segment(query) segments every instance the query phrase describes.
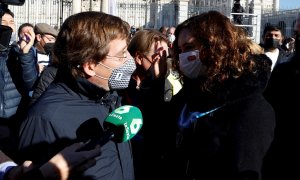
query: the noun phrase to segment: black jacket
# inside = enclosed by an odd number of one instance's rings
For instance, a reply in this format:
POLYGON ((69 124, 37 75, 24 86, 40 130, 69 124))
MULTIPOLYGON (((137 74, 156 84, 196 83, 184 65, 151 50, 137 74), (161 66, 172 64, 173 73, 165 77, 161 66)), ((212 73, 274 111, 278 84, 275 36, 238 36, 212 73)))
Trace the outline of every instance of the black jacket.
MULTIPOLYGON (((61 75, 59 71, 56 79, 30 109, 28 114, 22 125, 20 133, 20 149, 23 158, 31 160, 35 163, 40 164, 45 162, 61 149, 72 142, 77 141, 85 141, 94 137, 98 138, 102 136, 104 119, 113 109, 120 105, 118 97, 115 92, 107 92, 97 87, 86 80, 81 78, 74 80, 70 75, 66 74, 61 75)), ((134 180, 133 166, 130 142, 116 143, 110 141, 101 148, 102 154, 96 159, 98 163, 81 174, 71 177, 71 179, 95 179, 99 180, 103 179, 118 180, 134 180)))
MULTIPOLYGON (((195 81, 184 81, 183 88, 183 94, 187 104, 186 108, 194 112, 198 112, 194 122, 189 126, 183 126, 184 123, 179 123, 189 121, 178 121, 179 129, 177 137, 178 156, 175 157, 179 163, 175 172, 178 172, 177 179, 211 180, 229 179, 232 180, 258 180, 262 179, 261 172, 264 158, 272 142, 275 125, 275 115, 273 109, 263 96, 262 93, 267 83, 270 73, 270 61, 267 57, 257 57, 257 64, 259 64, 254 74, 244 74, 238 78, 232 78, 221 84, 210 92, 202 92, 198 90, 193 91, 195 81), (190 89, 187 95, 186 88, 190 89), (204 113, 202 117, 199 113, 204 113)), ((185 119, 190 115, 183 113, 181 117, 185 119)))
POLYGON ((32 96, 30 101, 30 105, 34 103, 42 94, 54 80, 57 72, 57 67, 52 65, 50 65, 46 67, 45 68, 41 74, 36 82, 35 87, 34 85, 32 96))
POLYGON ((299 109, 300 95, 300 56, 295 53, 288 62, 280 64, 274 68, 266 90, 264 94, 266 98, 274 108, 276 115, 276 125, 274 142, 272 143, 271 148, 266 157, 266 163, 264 167, 265 180, 278 179, 299 179, 300 177, 298 171, 300 167, 298 163, 300 160, 300 150, 299 141, 300 135, 299 131, 300 123, 299 109))
POLYGON ((168 179, 172 174, 174 169, 170 160, 172 153, 175 149, 175 133, 176 125, 173 116, 176 114, 171 102, 169 101, 172 97, 170 95, 170 88, 166 88, 166 78, 151 79, 153 77, 148 77, 143 80, 138 90, 136 87, 136 81, 132 79, 131 80, 128 88, 121 92, 123 96, 123 104, 130 104, 139 107, 143 116, 143 127, 136 137, 132 139, 133 152, 134 158, 136 176, 136 180, 168 179))

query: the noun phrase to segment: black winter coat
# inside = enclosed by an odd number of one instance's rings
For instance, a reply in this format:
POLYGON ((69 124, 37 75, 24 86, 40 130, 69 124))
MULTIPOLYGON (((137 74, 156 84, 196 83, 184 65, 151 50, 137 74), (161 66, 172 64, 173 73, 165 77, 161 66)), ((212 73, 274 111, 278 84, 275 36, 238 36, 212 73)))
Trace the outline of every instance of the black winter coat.
MULTIPOLYGON (((112 110, 120 105, 117 94, 113 92, 107 92, 97 87, 86 80, 80 78, 76 80, 65 74, 61 76, 58 72, 57 79, 48 88, 30 109, 28 114, 22 125, 20 133, 20 150, 24 159, 28 159, 38 164, 44 163, 60 150, 69 144, 75 141, 86 141, 91 138, 98 138, 102 136, 104 118, 105 119, 112 110)), ((134 174, 130 142, 116 143, 110 141, 101 147, 102 154, 96 158, 97 164, 81 174, 72 177, 69 179, 121 180, 134 180, 134 174)))
MULTIPOLYGON (((20 53, 18 47, 12 46, 9 51, 5 52, 0 52, 0 118, 5 118, 7 119, 13 116, 17 111, 20 104, 24 101, 24 104, 28 103, 29 97, 29 92, 32 88, 38 76, 38 73, 36 67, 36 63, 34 58, 32 58, 33 49, 30 50, 29 53, 25 54, 20 53)), ((20 109, 26 107, 26 105, 20 106, 20 109)))
POLYGON ((178 155, 175 157, 178 163, 177 170, 177 179, 210 180, 262 180, 261 170, 264 158, 269 148, 274 136, 275 120, 275 115, 273 109, 263 96, 262 93, 267 83, 270 73, 270 60, 264 56, 257 58, 258 67, 255 73, 244 74, 238 78, 232 78, 221 84, 217 88, 210 92, 193 91, 195 81, 189 80, 184 81, 182 93, 186 102, 186 108, 191 111, 182 112, 178 122, 180 124, 177 139, 178 155), (184 123, 189 122, 185 120, 192 111, 198 115, 190 126, 184 123))
POLYGON ((274 108, 276 115, 276 122, 275 137, 270 149, 266 157, 266 163, 264 167, 264 175, 266 180, 279 179, 300 179, 298 171, 300 168, 299 164, 300 158, 300 150, 299 146, 300 130, 299 132, 300 124, 299 106, 300 98, 300 55, 295 53, 288 62, 280 64, 274 68, 266 90, 264 94, 266 98, 274 108))

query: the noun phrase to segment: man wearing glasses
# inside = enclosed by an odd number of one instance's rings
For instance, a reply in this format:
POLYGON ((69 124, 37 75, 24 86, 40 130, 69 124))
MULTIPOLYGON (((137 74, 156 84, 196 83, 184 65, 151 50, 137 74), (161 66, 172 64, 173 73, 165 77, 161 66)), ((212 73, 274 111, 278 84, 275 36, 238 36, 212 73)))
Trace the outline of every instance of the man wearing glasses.
MULTIPOLYGON (((98 12, 89 11, 76 14, 68 17, 63 24, 57 37, 53 53, 53 57, 57 65, 57 72, 54 80, 30 108, 27 115, 22 124, 20 132, 20 146, 21 157, 25 160, 30 160, 35 164, 42 164, 55 154, 68 145, 75 141, 81 141, 85 142, 91 139, 103 137, 104 122, 106 117, 116 108, 120 106, 121 99, 116 90, 123 89, 127 87, 132 74, 136 67, 134 60, 127 51, 127 45, 130 33, 128 23, 123 21, 118 17, 98 12)), ((133 161, 130 141, 120 143, 111 141, 101 146, 101 155, 97 158, 94 166, 81 173, 79 173, 68 179, 119 180, 134 180, 133 161)))
POLYGON ((46 66, 48 66, 51 61, 51 52, 55 43, 58 32, 58 31, 48 24, 44 23, 39 23, 35 25, 34 30, 35 34, 36 34, 35 38, 35 42, 36 54, 39 72, 40 73, 43 71, 46 66))

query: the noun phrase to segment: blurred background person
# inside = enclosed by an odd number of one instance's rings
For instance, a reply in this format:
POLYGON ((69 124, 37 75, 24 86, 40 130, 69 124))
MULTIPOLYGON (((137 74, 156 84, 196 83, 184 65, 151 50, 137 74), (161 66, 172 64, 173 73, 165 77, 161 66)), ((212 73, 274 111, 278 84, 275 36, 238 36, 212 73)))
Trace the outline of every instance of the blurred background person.
POLYGON ((161 26, 159 29, 159 30, 163 35, 167 37, 167 33, 168 27, 166 26, 161 26))
POLYGON ((36 49, 36 56, 39 73, 41 73, 47 65, 48 66, 50 62, 51 64, 51 53, 53 49, 54 44, 56 40, 57 34, 58 36, 58 31, 48 24, 44 23, 39 23, 34 26, 34 31, 36 36, 35 38, 35 42, 34 46, 36 49))
POLYGON ((139 107, 143 114, 143 119, 144 123, 142 128, 137 137, 132 140, 136 177, 137 180, 163 179, 171 176, 170 174, 166 175, 171 166, 168 163, 169 156, 173 148, 173 144, 170 140, 171 131, 175 129, 167 113, 172 96, 172 86, 166 78, 169 72, 167 66, 168 48, 168 41, 165 35, 156 30, 139 30, 131 40, 128 46, 128 51, 135 60, 137 68, 132 76, 130 84, 128 88, 123 91, 123 104, 130 104, 139 107))
POLYGON ((262 39, 263 37, 263 43, 262 47, 264 48, 265 53, 272 61, 272 65, 271 70, 273 70, 276 65, 287 61, 288 59, 288 55, 281 47, 284 37, 280 28, 280 27, 272 25, 268 25, 270 26, 266 26, 263 32, 262 39))
POLYGON ((11 28, 13 32, 11 36, 9 46, 4 50, 0 52, 0 105, 1 109, 0 114, 0 149, 4 152, 10 157, 14 160, 16 160, 18 152, 17 153, 18 138, 19 126, 23 117, 23 113, 27 112, 27 107, 29 100, 29 93, 32 88, 34 84, 38 74, 36 68, 36 63, 33 58, 29 57, 28 51, 23 51, 17 44, 14 32, 16 31, 15 28, 14 14, 8 9, 3 9, 2 24, 3 25, 11 28))

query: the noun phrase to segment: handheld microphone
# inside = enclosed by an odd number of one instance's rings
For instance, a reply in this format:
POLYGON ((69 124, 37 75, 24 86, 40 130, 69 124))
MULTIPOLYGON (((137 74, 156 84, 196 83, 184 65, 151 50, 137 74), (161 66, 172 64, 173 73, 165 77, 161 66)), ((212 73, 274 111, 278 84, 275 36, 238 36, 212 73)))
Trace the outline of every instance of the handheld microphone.
POLYGON ((138 107, 128 105, 124 105, 116 109, 109 114, 106 118, 104 122, 104 131, 102 136, 98 139, 92 139, 88 141, 86 145, 82 148, 81 147, 80 151, 93 149, 98 143, 101 146, 107 143, 108 141, 113 140, 113 141, 118 143, 125 142, 131 139, 138 133, 141 128, 143 124, 143 120, 141 111, 137 108, 138 107))

